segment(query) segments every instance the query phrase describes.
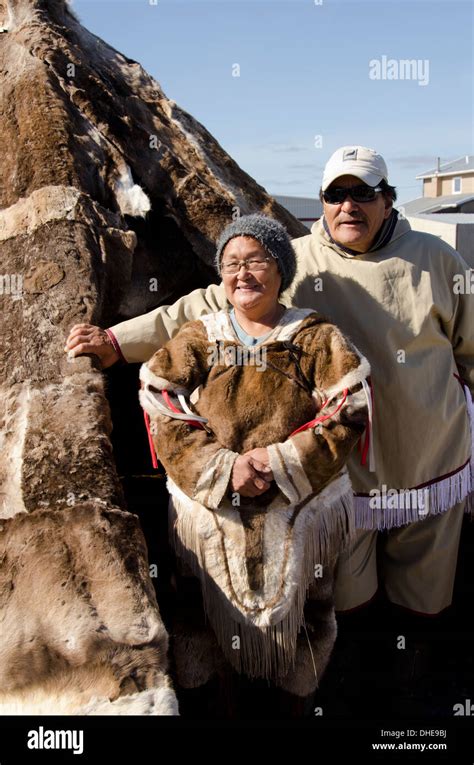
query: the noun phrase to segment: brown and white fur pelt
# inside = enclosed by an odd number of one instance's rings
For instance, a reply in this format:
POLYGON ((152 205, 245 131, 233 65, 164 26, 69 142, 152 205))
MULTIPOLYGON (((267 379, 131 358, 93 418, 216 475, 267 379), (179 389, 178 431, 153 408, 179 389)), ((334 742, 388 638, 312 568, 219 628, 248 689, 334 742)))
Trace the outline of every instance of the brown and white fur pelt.
POLYGON ((39 714, 43 715, 82 714, 134 714, 167 715, 178 713, 176 698, 167 675, 168 636, 161 618, 149 574, 145 542, 137 517, 98 500, 89 500, 61 510, 40 509, 32 513, 22 513, 0 522, 0 714, 39 714))
POLYGON ((156 663, 156 648, 149 648, 139 652, 131 650, 129 645, 110 649, 90 663, 78 666, 67 666, 48 677, 44 677, 24 687, 6 693, 0 691, 0 715, 178 715, 178 707, 175 693, 167 676, 160 671, 150 672, 150 666, 156 663))
MULTIPOLYGON (((366 425, 367 407, 363 386, 370 369, 368 363, 335 326, 311 310, 288 309, 280 323, 258 349, 264 352, 265 370, 251 363, 227 363, 222 352, 241 349, 225 310, 188 323, 140 370, 143 387, 139 399, 151 418, 154 446, 169 475, 172 541, 178 555, 200 580, 206 612, 225 657, 240 671, 254 677, 266 677, 283 684, 301 658, 301 639, 311 645, 304 618, 308 596, 328 602, 315 581, 315 566, 320 563, 327 575, 337 552, 348 542, 353 522, 352 491, 344 463, 366 425), (236 456, 257 447, 267 447, 275 482, 262 496, 251 499, 240 497, 239 507, 234 506, 228 487, 236 456), (207 420, 207 429, 199 430, 163 414, 160 390, 189 393, 202 386, 194 411, 207 420), (314 427, 288 438, 297 427, 311 420, 319 412, 334 412, 316 432, 314 427), (234 637, 240 637, 240 650, 234 650, 234 637)), ((315 663, 316 645, 306 658, 314 681, 322 672, 315 663)), ((335 633, 330 629, 326 631, 330 643, 335 633)), ((320 655, 328 656, 327 645, 320 655)))

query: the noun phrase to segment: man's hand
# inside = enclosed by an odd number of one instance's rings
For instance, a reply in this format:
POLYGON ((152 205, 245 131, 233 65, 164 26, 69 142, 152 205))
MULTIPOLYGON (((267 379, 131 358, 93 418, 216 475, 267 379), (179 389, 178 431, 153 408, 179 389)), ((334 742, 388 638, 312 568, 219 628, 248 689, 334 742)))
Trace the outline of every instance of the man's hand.
POLYGON ((119 355, 112 344, 111 340, 105 330, 99 327, 88 324, 76 324, 72 328, 66 342, 64 350, 71 357, 89 353, 98 356, 104 369, 110 367, 120 359, 119 355))
POLYGON ((270 486, 273 476, 271 471, 265 464, 254 457, 249 453, 238 456, 234 463, 230 485, 233 492, 237 492, 245 497, 254 497, 263 494, 270 486))

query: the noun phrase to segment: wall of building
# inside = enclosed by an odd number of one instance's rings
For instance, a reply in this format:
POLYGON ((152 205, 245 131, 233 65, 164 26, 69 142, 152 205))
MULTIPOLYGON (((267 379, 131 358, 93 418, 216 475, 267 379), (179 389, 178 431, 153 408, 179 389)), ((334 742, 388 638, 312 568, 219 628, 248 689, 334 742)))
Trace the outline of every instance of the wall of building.
POLYGON ((439 179, 435 177, 431 177, 431 178, 423 180, 423 197, 435 197, 440 195, 438 190, 440 186, 439 179))
MULTIPOLYGON (((461 192, 462 194, 474 192, 474 174, 472 175, 460 175, 461 181, 461 192)), ((453 178, 457 176, 448 176, 450 177, 441 178, 440 191, 440 195, 446 195, 453 194, 453 178)))
MULTIPOLYGON (((454 194, 453 193, 453 178, 457 176, 440 177, 434 176, 428 179, 423 179, 423 197, 434 197, 454 194)), ((461 194, 474 193, 474 173, 471 175, 460 175, 461 181, 461 194)))
POLYGON ((407 219, 413 230, 429 233, 438 236, 454 248, 456 248, 456 225, 432 220, 427 216, 422 218, 407 216, 407 219))
POLYGON ((413 230, 429 233, 439 237, 459 252, 470 267, 474 268, 474 225, 471 223, 461 224, 445 222, 434 219, 428 215, 423 217, 406 216, 413 230))

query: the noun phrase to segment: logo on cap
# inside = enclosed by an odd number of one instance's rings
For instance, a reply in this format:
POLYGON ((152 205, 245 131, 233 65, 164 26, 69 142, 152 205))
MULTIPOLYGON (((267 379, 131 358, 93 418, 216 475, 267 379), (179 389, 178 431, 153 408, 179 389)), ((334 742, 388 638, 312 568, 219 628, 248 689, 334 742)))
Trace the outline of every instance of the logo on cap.
POLYGON ((357 158, 357 148, 352 148, 354 149, 346 149, 343 154, 343 161, 348 160, 356 160, 357 158))

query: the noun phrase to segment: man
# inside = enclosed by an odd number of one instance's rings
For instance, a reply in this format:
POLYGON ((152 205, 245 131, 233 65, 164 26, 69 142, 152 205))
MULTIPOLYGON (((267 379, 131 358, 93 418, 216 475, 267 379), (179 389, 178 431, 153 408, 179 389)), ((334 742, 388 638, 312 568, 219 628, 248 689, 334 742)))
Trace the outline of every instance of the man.
MULTIPOLYGON (((393 207, 397 192, 389 184, 385 160, 374 151, 358 145, 339 148, 326 164, 320 193, 325 216, 312 227, 311 234, 293 241, 299 267, 293 285, 282 297, 286 303, 319 310, 343 330, 368 359, 372 366, 373 418, 362 453, 354 450, 348 464, 354 492, 359 532, 354 544, 339 562, 335 594, 337 610, 345 613, 371 602, 378 589, 378 571, 389 602, 417 614, 438 615, 451 603, 463 512, 474 491, 471 434, 468 413, 474 388, 474 302, 469 294, 461 294, 453 286, 469 268, 457 252, 435 236, 413 231, 393 207), (381 536, 376 554, 378 530, 387 529, 381 536)), ((186 321, 227 306, 222 285, 196 290, 169 307, 165 306, 104 331, 89 325, 75 325, 65 345, 70 354, 97 353, 105 368, 121 358, 129 362, 145 362, 186 321)))

